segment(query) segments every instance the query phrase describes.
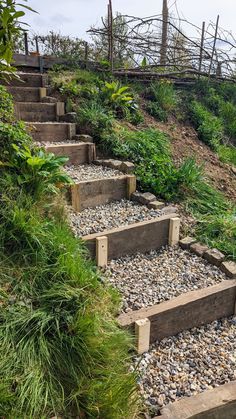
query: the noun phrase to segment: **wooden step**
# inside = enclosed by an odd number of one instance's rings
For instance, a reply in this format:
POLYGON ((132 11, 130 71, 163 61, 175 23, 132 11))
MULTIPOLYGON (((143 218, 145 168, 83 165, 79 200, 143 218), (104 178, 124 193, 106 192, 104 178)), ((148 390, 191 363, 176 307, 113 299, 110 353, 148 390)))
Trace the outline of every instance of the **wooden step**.
POLYGON ((95 153, 96 153, 95 145, 92 143, 86 143, 80 142, 82 143, 75 143, 77 144, 69 143, 64 143, 56 145, 52 145, 46 146, 46 150, 49 152, 53 153, 58 156, 65 156, 69 158, 68 163, 78 165, 82 164, 91 163, 96 157, 95 153))
POLYGON ((25 87, 7 86, 7 88, 8 92, 12 95, 14 100, 17 102, 40 102, 41 98, 47 95, 47 90, 46 88, 34 87, 25 87))
MULTIPOLYGON (((56 123, 37 122, 32 123, 27 123, 28 131, 34 140, 40 142, 57 142, 70 140, 76 133, 76 124, 65 123, 61 123, 55 122, 56 123)), ((55 149, 51 151, 55 151, 55 149)))
POLYGON ((145 253, 153 250, 157 250, 168 244, 175 245, 179 239, 175 233, 175 243, 173 240, 173 220, 179 220, 178 215, 176 214, 169 214, 150 220, 129 225, 85 236, 83 238, 92 258, 96 259, 98 262, 98 257, 99 249, 97 245, 100 238, 106 238, 108 243, 107 254, 107 260, 116 259, 128 255, 134 254, 138 252, 145 253))
POLYGON ((48 76, 44 74, 34 73, 19 73, 21 72, 17 73, 18 78, 14 78, 9 82, 5 81, 1 81, 1 84, 6 85, 22 87, 46 87, 48 83, 48 76))
POLYGON ((71 187, 71 194, 72 206, 75 211, 79 212, 87 208, 91 208, 110 203, 110 202, 119 201, 123 199, 130 199, 132 194, 136 189, 136 177, 132 175, 126 175, 122 176, 118 176, 109 178, 90 180, 92 181, 82 181, 71 187))
POLYGON ((60 102, 56 103, 38 103, 30 102, 32 103, 26 102, 16 102, 15 105, 15 112, 16 118, 24 121, 31 122, 50 122, 57 121, 60 115, 62 115, 64 111, 64 103, 60 102))
POLYGON ((120 326, 128 328, 134 332, 136 322, 148 319, 150 322, 150 333, 149 342, 147 342, 147 351, 149 345, 157 341, 160 341, 167 337, 173 336, 185 330, 204 325, 221 318, 230 316, 235 314, 236 288, 236 280, 225 280, 219 284, 183 294, 168 301, 164 302, 145 308, 127 313, 121 314, 118 319, 120 326))

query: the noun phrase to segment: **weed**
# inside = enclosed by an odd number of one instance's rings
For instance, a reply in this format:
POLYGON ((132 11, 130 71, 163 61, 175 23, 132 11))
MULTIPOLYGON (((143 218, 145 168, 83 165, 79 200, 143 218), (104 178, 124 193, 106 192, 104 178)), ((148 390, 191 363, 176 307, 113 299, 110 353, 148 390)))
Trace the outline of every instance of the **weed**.
POLYGON ((220 145, 218 148, 217 152, 221 161, 226 163, 230 163, 236 166, 236 149, 234 146, 228 145, 220 145))
POLYGON ((102 134, 105 130, 110 132, 114 118, 112 111, 107 111, 102 105, 96 102, 91 101, 87 103, 85 101, 83 106, 78 107, 77 112, 77 119, 81 132, 90 135, 94 136, 95 139, 99 140, 102 134))

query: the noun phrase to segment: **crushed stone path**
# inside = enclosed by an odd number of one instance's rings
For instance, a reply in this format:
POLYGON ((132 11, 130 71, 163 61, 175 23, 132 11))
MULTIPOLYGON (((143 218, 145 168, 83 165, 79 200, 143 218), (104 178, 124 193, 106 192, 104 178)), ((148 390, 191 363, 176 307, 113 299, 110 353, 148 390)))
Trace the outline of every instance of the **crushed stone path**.
POLYGON ((103 231, 144 221, 150 220, 158 217, 162 215, 162 212, 158 210, 148 209, 146 206, 124 199, 123 200, 114 202, 108 204, 86 209, 79 213, 74 212, 69 206, 68 209, 68 213, 70 224, 75 235, 78 236, 82 236, 95 233, 103 232, 103 231))
POLYGON ((139 377, 139 383, 140 391, 146 402, 146 404, 152 414, 155 415, 159 413, 160 408, 169 403, 179 400, 180 398, 193 396, 199 393, 236 380, 236 317, 230 317, 232 318, 219 320, 205 326, 180 333, 176 336, 164 339, 159 343, 153 345, 148 353, 135 357, 131 370, 137 369, 139 377))
POLYGON ((140 309, 146 307, 168 300, 186 292, 195 290, 214 285, 226 279, 225 274, 220 271, 220 269, 210 264, 203 259, 193 254, 178 247, 165 247, 158 251, 152 251, 146 254, 139 254, 125 257, 109 262, 108 267, 105 273, 108 281, 121 292, 123 303, 122 311, 127 312, 140 309))

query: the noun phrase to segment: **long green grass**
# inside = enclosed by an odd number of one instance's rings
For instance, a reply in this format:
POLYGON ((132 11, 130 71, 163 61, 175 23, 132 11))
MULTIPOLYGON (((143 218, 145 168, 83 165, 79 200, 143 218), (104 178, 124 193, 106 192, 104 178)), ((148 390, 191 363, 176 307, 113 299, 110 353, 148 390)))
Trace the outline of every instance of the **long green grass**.
MULTIPOLYGON (((30 147, 31 157, 38 158, 37 151, 21 125, 13 126, 5 124, 0 132, 0 143, 4 165, 0 171, 0 330, 0 416, 21 419, 46 419, 53 416, 116 419, 138 417, 139 402, 136 390, 136 375, 129 372, 130 351, 134 346, 130 335, 118 327, 115 318, 119 305, 119 296, 114 290, 105 285, 93 264, 89 261, 87 252, 81 241, 73 237, 64 215, 61 196, 53 181, 43 167, 47 188, 40 189, 40 193, 32 194, 31 189, 15 179, 26 173, 25 162, 20 159, 17 166, 5 164, 13 158, 8 152, 13 142, 22 151, 26 145, 30 147), (50 193, 50 184, 54 190, 50 193)), ((41 165, 33 175, 29 170, 27 182, 33 182, 42 171, 41 165)), ((49 161, 48 165, 54 165, 55 161, 49 161)), ((57 174, 61 173, 57 164, 57 174)))

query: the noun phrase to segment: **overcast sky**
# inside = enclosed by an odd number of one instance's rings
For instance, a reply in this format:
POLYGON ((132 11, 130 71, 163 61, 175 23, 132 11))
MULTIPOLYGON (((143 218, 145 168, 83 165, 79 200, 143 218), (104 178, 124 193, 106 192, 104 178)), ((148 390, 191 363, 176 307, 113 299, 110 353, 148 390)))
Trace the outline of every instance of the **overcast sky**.
MULTIPOLYGON (((32 30, 37 33, 46 33, 53 29, 55 31, 59 31, 63 34, 84 38, 88 38, 86 32, 92 24, 99 24, 102 16, 106 14, 108 0, 28 0, 28 5, 32 7, 39 12, 39 15, 27 13, 27 21, 31 26, 32 30)), ((210 21, 215 21, 217 14, 220 14, 220 26, 235 32, 236 4, 236 0, 177 0, 178 9, 180 13, 192 22, 200 26, 203 20, 210 21)), ((113 0, 113 9, 122 13, 142 17, 149 16, 161 13, 162 4, 162 0, 113 0)), ((170 5, 174 4, 174 0, 169 0, 170 5)))

